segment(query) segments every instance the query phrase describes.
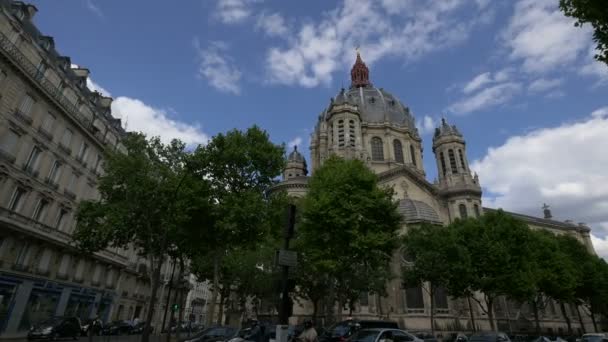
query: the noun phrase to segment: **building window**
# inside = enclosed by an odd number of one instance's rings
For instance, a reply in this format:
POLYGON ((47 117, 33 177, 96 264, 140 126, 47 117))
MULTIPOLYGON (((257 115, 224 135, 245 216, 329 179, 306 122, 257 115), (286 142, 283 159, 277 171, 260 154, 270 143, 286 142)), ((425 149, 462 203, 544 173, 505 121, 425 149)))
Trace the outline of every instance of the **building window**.
POLYGON ((7 78, 7 74, 4 70, 0 70, 0 82, 2 82, 7 78))
POLYGON ((40 62, 37 68, 35 78, 39 80, 39 79, 43 78, 45 73, 47 69, 47 67, 46 63, 42 62, 40 62))
POLYGON ((413 145, 410 145, 409 148, 410 148, 410 152, 412 163, 415 166, 417 166, 416 156, 415 153, 415 149, 413 145))
POLYGON ((345 145, 345 137, 344 126, 344 122, 343 120, 339 120, 338 123, 338 143, 339 147, 344 147, 345 145))
POLYGON ((479 206, 476 204, 474 204, 474 213, 476 218, 479 218, 480 217, 480 213, 479 206))
POLYGON ((64 147, 68 148, 70 147, 73 135, 73 132, 68 128, 67 127, 62 138, 61 143, 64 147))
POLYGON ((451 170, 452 174, 457 174, 458 172, 456 161, 455 157, 454 152, 451 148, 449 151, 448 149, 449 163, 450 161, 451 170))
POLYGON ((44 131, 48 133, 52 133, 53 126, 56 119, 55 116, 48 112, 44 119, 44 121, 41 127, 44 131))
POLYGON ((16 155, 16 151, 15 150, 18 144, 19 136, 17 133, 11 130, 8 130, 4 135, 3 133, 0 139, 0 148, 4 151, 10 154, 15 155, 16 155))
POLYGON ((369 304, 369 293, 364 291, 360 293, 359 302, 360 305, 363 306, 368 306, 369 304))
POLYGON ((351 147, 355 147, 355 124, 354 120, 350 120, 349 123, 349 143, 351 147))
POLYGON ((443 152, 440 152, 441 169, 441 173, 445 176, 446 174, 446 170, 445 157, 443 152))
POLYGON ((462 219, 466 219, 468 216, 467 209, 465 204, 461 203, 460 205, 459 203, 459 208, 460 216, 462 219))
POLYGON ((53 164, 51 169, 49 173, 48 180, 53 183, 56 184, 58 180, 60 174, 61 168, 61 164, 57 159, 53 164))
POLYGON ((372 160, 379 161, 384 161, 383 144, 382 139, 378 137, 373 137, 371 140, 371 144, 372 160))
POLYGON ((20 32, 16 30, 12 29, 9 38, 9 40, 12 44, 17 45, 19 41, 20 37, 20 32))
POLYGON ((27 266, 28 257, 30 249, 30 245, 25 241, 24 241, 22 246, 16 259, 15 264, 19 266, 27 266))
POLYGON ((75 188, 78 181, 78 177, 75 172, 72 171, 72 173, 68 184, 67 189, 72 192, 75 193, 75 188))
POLYGON ((448 300, 447 291, 442 287, 436 287, 434 290, 434 304, 435 309, 448 309, 448 300))
POLYGON ((23 99, 19 107, 18 111, 22 114, 29 117, 31 113, 32 108, 35 102, 33 98, 28 94, 26 94, 23 99))
POLYGON ((32 150, 25 166, 26 171, 35 171, 37 168, 39 160, 40 155, 42 151, 39 147, 35 146, 32 150))
POLYGON ((84 142, 83 142, 80 149, 78 156, 78 159, 86 163, 86 160, 88 156, 89 148, 88 144, 84 142))
POLYGON ((61 208, 58 214, 55 226, 55 228, 61 231, 64 231, 65 229, 66 224, 68 220, 68 214, 69 214, 67 210, 63 208, 61 208))
POLYGON ((35 221, 41 222, 45 219, 48 206, 49 202, 48 201, 44 199, 40 199, 37 204, 34 213, 32 217, 35 221))
POLYGON ((395 160, 398 163, 404 163, 404 159, 402 146, 401 142, 397 139, 396 138, 393 142, 393 144, 395 160))
POLYGON ((99 172, 99 169, 101 165, 102 161, 102 156, 99 154, 97 154, 96 162, 95 165, 94 170, 97 172, 99 172))
POLYGON ((458 152, 461 165, 464 170, 468 170, 467 169, 464 159, 463 154, 461 149, 459 149, 458 152))
POLYGON ((21 210, 22 205, 24 201, 23 200, 26 194, 26 192, 23 188, 17 187, 14 191, 12 196, 11 197, 8 208, 12 211, 17 212, 21 210))
POLYGON ((424 309, 423 293, 422 290, 421 286, 416 286, 414 287, 410 287, 406 288, 405 293, 406 291, 406 304, 408 309, 424 309))

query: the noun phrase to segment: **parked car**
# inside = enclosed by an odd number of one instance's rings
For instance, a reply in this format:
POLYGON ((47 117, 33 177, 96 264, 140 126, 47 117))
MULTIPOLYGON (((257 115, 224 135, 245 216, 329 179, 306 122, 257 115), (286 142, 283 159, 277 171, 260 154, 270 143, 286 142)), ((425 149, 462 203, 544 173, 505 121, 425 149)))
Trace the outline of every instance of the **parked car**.
POLYGON ((437 338, 430 332, 428 331, 411 331, 410 333, 414 335, 420 339, 425 342, 438 342, 437 338))
POLYGON ((234 337, 237 333, 238 329, 230 327, 220 326, 206 329, 199 333, 186 339, 181 340, 184 342, 215 342, 228 340, 234 337))
POLYGON ((130 334, 133 328, 133 327, 130 321, 126 321, 122 320, 124 321, 116 321, 112 322, 104 327, 102 331, 103 335, 126 335, 130 334))
MULTIPOLYGON (((137 324, 133 325, 129 333, 130 334, 142 334, 145 326, 145 322, 138 322, 137 324)), ((150 333, 153 333, 154 329, 154 327, 152 326, 150 326, 150 333)))
POLYGON ((371 329, 362 329, 353 334, 349 341, 354 342, 413 342, 422 342, 422 340, 414 335, 402 330, 396 329, 388 329, 375 328, 371 329))
POLYGON ((584 334, 581 339, 581 342, 608 342, 608 333, 591 333, 587 334, 584 334))
MULTIPOLYGON (((93 326, 94 319, 89 319, 87 320, 82 322, 81 327, 81 335, 84 336, 88 336, 89 332, 89 331, 93 326)), ((101 329, 95 332, 94 330, 94 333, 99 336, 102 332, 103 327, 103 323, 99 319, 98 324, 100 324, 101 329)))
POLYGON ((511 341, 507 334, 500 332, 497 333, 493 332, 481 332, 483 333, 478 333, 474 334, 469 337, 469 342, 511 342, 511 341))
POLYGON ((28 340, 37 339, 43 339, 56 340, 59 338, 63 338, 70 337, 77 341, 81 334, 81 327, 80 320, 76 317, 54 317, 37 324, 30 329, 27 336, 28 340))
POLYGON ((372 320, 347 320, 334 324, 323 333, 319 339, 322 342, 344 342, 356 332, 362 329, 393 329, 398 330, 399 328, 398 324, 394 321, 372 320))

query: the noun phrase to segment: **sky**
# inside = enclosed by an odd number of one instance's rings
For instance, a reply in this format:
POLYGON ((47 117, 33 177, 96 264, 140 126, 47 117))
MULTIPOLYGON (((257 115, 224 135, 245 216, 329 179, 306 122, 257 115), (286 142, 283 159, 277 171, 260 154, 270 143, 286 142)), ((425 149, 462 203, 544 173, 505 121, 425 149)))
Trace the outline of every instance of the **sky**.
POLYGON ((431 182, 437 175, 432 148, 432 132, 442 117, 459 128, 467 142, 467 155, 483 186, 485 206, 541 216, 543 203, 550 205, 555 219, 586 223, 592 227, 594 245, 599 254, 608 258, 608 155, 604 150, 608 145, 608 66, 593 60, 594 50, 591 27, 577 27, 557 9, 558 0, 333 0, 284 1, 278 0, 195 0, 174 2, 157 0, 82 0, 62 1, 32 0, 39 10, 34 20, 43 33, 54 37, 57 50, 78 65, 90 69, 89 87, 113 97, 112 114, 121 118, 126 129, 160 136, 166 141, 176 137, 193 146, 207 141, 210 137, 234 128, 243 129, 256 124, 268 131, 272 140, 307 152, 311 133, 318 116, 342 87, 350 86, 349 72, 358 46, 370 70, 370 82, 391 92, 413 111, 423 140, 426 175, 431 182))

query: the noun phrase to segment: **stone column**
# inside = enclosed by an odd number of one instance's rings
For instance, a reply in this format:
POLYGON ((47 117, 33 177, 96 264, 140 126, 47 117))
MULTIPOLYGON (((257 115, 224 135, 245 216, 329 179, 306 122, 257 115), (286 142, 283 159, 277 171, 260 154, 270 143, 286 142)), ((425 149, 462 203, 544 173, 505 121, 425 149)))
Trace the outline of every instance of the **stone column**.
POLYGON ((15 296, 15 304, 12 310, 6 325, 5 334, 9 334, 18 332, 19 324, 21 320, 30 296, 34 283, 31 281, 25 281, 18 286, 15 296))
POLYGON ((58 316, 63 316, 65 312, 65 310, 69 301, 72 289, 65 287, 62 292, 56 308, 55 315, 58 316))

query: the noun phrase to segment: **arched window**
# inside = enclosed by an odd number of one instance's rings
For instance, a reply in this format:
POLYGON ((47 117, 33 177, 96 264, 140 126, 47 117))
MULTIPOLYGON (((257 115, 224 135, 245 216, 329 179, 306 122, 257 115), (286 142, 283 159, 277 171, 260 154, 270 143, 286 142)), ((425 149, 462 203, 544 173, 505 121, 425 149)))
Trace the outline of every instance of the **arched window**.
POLYGON ((395 161, 398 163, 404 163, 404 159, 402 146, 401 142, 397 139, 396 138, 393 142, 394 153, 395 161))
POLYGON ((459 208, 460 216, 461 218, 466 219, 468 216, 467 209, 465 204, 461 203, 460 205, 459 203, 459 208))
POLYGON ((350 120, 349 123, 349 146, 354 147, 355 147, 355 124, 354 120, 350 120))
POLYGON ((442 173, 445 177, 446 173, 446 167, 444 153, 442 152, 440 152, 441 170, 442 173))
POLYGON ((344 147, 345 145, 345 141, 344 126, 344 122, 343 120, 339 120, 338 123, 338 143, 339 147, 344 147))
POLYGON ((451 148, 448 152, 449 159, 452 173, 457 175, 458 171, 455 157, 454 152, 451 148))
POLYGON ((480 217, 480 213, 479 206, 476 204, 474 204, 474 213, 476 218, 479 218, 480 217))
POLYGON ((417 164, 415 153, 415 150, 413 145, 408 146, 410 147, 410 153, 412 161, 412 163, 415 167, 417 164))
POLYGON ((372 160, 379 161, 380 161, 384 160, 383 147, 383 143, 381 138, 377 137, 373 137, 371 140, 371 144, 372 160))
POLYGON ((461 165, 464 170, 467 170, 467 167, 464 161, 464 159, 463 154, 461 149, 459 149, 458 152, 461 165))
POLYGON ((406 287, 405 291, 406 307, 408 309, 424 309, 424 303, 422 289, 420 285, 416 286, 406 287))

